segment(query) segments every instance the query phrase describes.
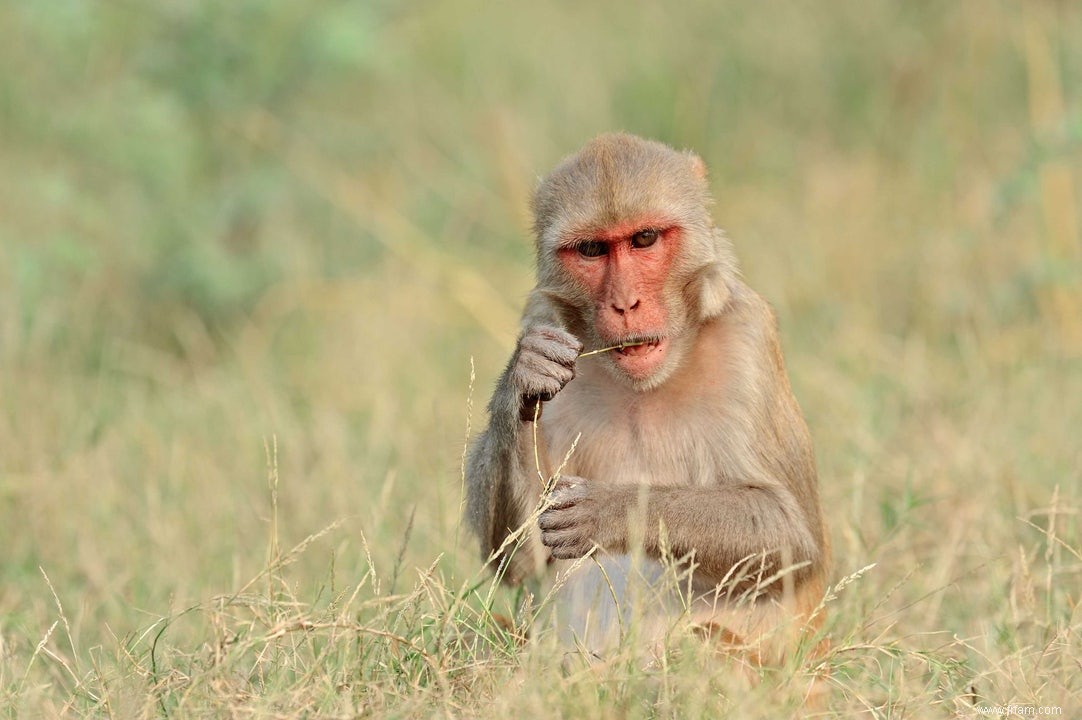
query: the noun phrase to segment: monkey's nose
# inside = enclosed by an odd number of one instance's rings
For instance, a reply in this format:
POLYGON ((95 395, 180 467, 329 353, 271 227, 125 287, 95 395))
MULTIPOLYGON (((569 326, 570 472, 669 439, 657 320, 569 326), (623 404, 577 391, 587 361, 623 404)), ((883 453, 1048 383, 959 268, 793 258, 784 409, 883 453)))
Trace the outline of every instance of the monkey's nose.
POLYGON ((612 303, 612 309, 619 315, 623 315, 627 312, 636 310, 640 306, 640 301, 636 299, 631 304, 623 303, 612 303))

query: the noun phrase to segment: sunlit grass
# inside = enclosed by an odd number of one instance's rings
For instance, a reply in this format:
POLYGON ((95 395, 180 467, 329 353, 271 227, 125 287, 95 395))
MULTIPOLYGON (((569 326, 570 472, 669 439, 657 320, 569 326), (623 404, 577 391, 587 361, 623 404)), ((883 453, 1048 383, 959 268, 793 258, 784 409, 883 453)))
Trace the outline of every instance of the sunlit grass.
POLYGON ((1082 13, 1073 3, 689 4, 628 11, 625 5, 309 4, 244 0, 236 3, 11 3, 0 5, 0 472, 0 703, 11 716, 386 716, 788 717, 814 678, 824 679, 838 717, 968 717, 982 704, 1032 703, 1081 712, 1079 599, 1082 595, 1082 329, 1082 84, 1082 13), (460 520, 463 437, 483 424, 483 403, 512 346, 531 275, 528 200, 535 179, 595 132, 624 128, 697 151, 708 162, 716 218, 733 239, 747 279, 777 307, 790 375, 816 441, 839 590, 826 606, 830 651, 820 658, 801 651, 748 686, 746 669, 685 638, 674 638, 659 664, 645 667, 632 645, 596 666, 568 657, 545 620, 543 594, 497 587, 460 520))

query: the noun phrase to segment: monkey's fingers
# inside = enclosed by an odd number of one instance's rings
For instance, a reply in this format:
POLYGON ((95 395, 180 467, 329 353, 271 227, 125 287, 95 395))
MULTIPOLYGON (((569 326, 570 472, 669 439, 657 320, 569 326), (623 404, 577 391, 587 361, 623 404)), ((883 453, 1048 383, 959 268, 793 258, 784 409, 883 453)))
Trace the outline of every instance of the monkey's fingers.
POLYGON ((583 500, 585 493, 580 490, 575 490, 567 488, 562 488, 557 484, 556 488, 552 491, 549 497, 545 512, 542 517, 549 513, 556 511, 564 510, 573 506, 583 500))
POLYGON ((566 547, 577 544, 582 544, 581 532, 575 529, 564 529, 560 530, 546 530, 542 532, 541 539, 544 545, 551 548, 562 547, 566 547))
POLYGON ((541 352, 555 361, 565 364, 572 363, 583 348, 583 344, 577 337, 562 329, 552 326, 536 326, 525 334, 522 340, 523 347, 531 347, 541 352))
POLYGON ((522 352, 512 373, 512 381, 516 390, 525 398, 539 397, 544 401, 549 400, 564 388, 574 377, 574 367, 566 367, 537 354, 522 352))
POLYGON ((538 519, 538 527, 543 531, 552 531, 565 529, 574 525, 576 520, 568 513, 558 512, 569 507, 574 503, 570 503, 559 507, 550 508, 540 515, 538 519))
POLYGON ((558 328, 541 326, 530 330, 520 341, 520 347, 523 351, 537 354, 551 361, 568 368, 573 368, 576 359, 583 348, 582 343, 574 336, 558 328))
POLYGON ((549 546, 551 556, 555 559, 577 559, 585 556, 591 552, 596 546, 593 542, 588 542, 576 541, 565 545, 549 546))

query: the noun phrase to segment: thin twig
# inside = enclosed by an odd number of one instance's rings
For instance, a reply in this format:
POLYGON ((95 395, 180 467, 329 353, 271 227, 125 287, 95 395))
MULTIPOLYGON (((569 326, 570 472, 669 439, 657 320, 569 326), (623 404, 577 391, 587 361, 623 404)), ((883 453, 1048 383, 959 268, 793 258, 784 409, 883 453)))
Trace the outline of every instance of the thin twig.
POLYGON ((608 347, 607 347, 581 353, 576 357, 581 358, 592 356, 613 350, 644 344, 640 341, 627 341, 622 343, 608 347))
POLYGON ((534 456, 536 473, 543 487, 547 487, 547 482, 540 465, 538 438, 538 428, 541 404, 542 401, 538 398, 534 408, 532 430, 533 452, 534 456))

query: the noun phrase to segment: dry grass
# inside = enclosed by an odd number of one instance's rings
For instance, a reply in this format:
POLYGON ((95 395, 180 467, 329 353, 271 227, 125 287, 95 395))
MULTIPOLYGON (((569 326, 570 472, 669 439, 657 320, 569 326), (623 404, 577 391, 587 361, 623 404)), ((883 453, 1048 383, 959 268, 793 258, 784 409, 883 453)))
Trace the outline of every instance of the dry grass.
POLYGON ((1033 703, 1082 714, 1082 525, 1082 237, 1082 44, 1082 13, 1076 4, 1050 1, 800 5, 698 3, 626 13, 612 2, 571 8, 483 6, 459 0, 408 7, 240 1, 236 3, 8 3, 0 11, 0 386, 0 705, 9 717, 583 716, 779 718, 794 713, 811 677, 829 678, 828 715, 843 717, 974 717, 980 704, 1033 703), (598 666, 565 655, 545 621, 545 593, 497 587, 460 522, 462 436, 482 423, 481 402, 509 352, 532 270, 525 211, 533 178, 595 132, 621 128, 697 149, 710 166, 716 217, 733 238, 749 281, 777 306, 792 380, 815 437, 838 577, 826 610, 831 653, 817 660, 802 651, 749 687, 738 661, 709 658, 701 644, 675 637, 660 662, 644 668, 632 643, 598 666))

